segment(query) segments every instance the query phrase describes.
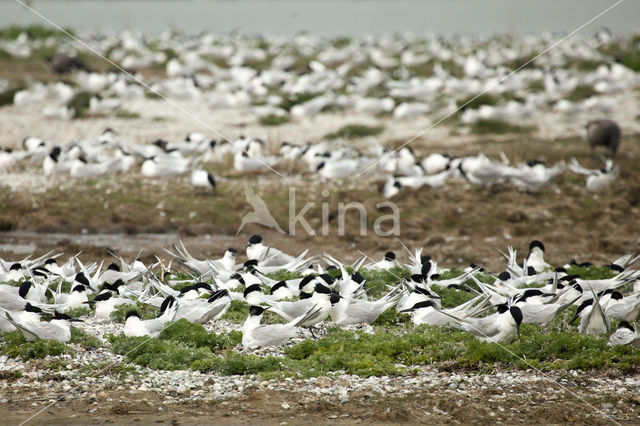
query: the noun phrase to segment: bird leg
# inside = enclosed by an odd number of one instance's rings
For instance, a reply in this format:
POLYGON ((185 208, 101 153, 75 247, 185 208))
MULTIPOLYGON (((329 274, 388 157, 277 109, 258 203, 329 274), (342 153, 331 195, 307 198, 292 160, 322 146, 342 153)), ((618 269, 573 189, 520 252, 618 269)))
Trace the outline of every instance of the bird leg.
POLYGON ((309 330, 311 333, 314 339, 317 339, 317 337, 314 333, 313 330, 313 326, 311 326, 310 325, 309 330))

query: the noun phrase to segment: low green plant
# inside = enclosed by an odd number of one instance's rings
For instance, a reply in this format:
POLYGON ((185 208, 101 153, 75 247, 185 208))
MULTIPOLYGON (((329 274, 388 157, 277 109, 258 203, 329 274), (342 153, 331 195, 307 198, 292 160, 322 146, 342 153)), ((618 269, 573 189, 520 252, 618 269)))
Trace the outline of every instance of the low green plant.
POLYGON ((458 106, 463 108, 476 109, 483 105, 488 105, 493 106, 499 103, 499 99, 489 94, 484 93, 479 95, 474 96, 470 96, 459 101, 458 106))
POLYGON ((247 303, 243 301, 239 300, 232 300, 229 308, 225 314, 221 318, 221 319, 237 324, 242 324, 246 319, 249 313, 249 307, 247 303))
POLYGON ((259 118, 259 124, 266 126, 276 126, 288 123, 290 120, 288 115, 280 115, 270 114, 259 118))
POLYGON ((578 102, 593 96, 598 95, 598 92, 594 89, 592 85, 581 84, 577 86, 570 92, 565 96, 565 99, 571 102, 578 102))
POLYGON ((565 268, 567 275, 578 275, 582 279, 591 280, 608 279, 614 277, 619 273, 606 266, 599 266, 593 265, 585 266, 571 265, 567 268, 565 268))
POLYGON ((117 354, 125 355, 128 360, 142 366, 157 369, 169 370, 188 369, 196 361, 204 362, 215 357, 216 352, 236 346, 241 340, 241 333, 233 331, 228 333, 215 334, 209 333, 200 325, 181 319, 170 325, 162 332, 159 338, 137 337, 127 337, 123 335, 108 335, 107 337, 112 346, 112 351, 117 354))
MULTIPOLYGON (((46 39, 50 37, 65 37, 66 35, 64 32, 57 29, 46 26, 38 25, 20 26, 15 25, 0 29, 0 39, 17 39, 20 34, 26 33, 30 40, 46 39)), ((67 28, 63 29, 70 34, 74 34, 73 30, 67 28)))
POLYGON ((134 305, 128 304, 123 304, 118 306, 111 312, 110 317, 111 321, 119 323, 124 323, 126 319, 126 314, 132 310, 136 310, 140 316, 144 320, 156 318, 159 313, 159 309, 153 306, 139 302, 134 305))
POLYGON ((476 134, 484 135, 489 134, 525 133, 532 132, 533 128, 529 126, 524 126, 513 124, 507 121, 496 119, 481 119, 474 122, 471 126, 471 131, 476 134))
POLYGON ((13 104, 14 97, 17 92, 24 89, 24 87, 20 86, 21 87, 16 87, 8 89, 3 92, 0 93, 0 106, 11 105, 13 104))
POLYGON ((304 103, 320 95, 320 93, 308 92, 300 92, 302 93, 291 94, 285 93, 281 95, 282 100, 279 106, 285 110, 290 111, 295 105, 304 103))
POLYGON ((325 135, 325 138, 330 139, 336 139, 341 138, 350 139, 354 139, 362 137, 373 136, 380 134, 384 130, 383 126, 370 126, 358 124, 350 124, 342 127, 335 132, 325 135))
POLYGON ((87 306, 81 306, 79 307, 67 309, 64 313, 72 318, 78 318, 91 315, 92 313, 92 309, 87 306))
POLYGON ((0 346, 0 353, 13 358, 20 358, 24 360, 40 359, 49 356, 57 356, 63 354, 72 354, 73 351, 67 344, 53 340, 48 340, 40 339, 32 342, 28 342, 20 331, 13 331, 2 335, 0 346))
POLYGON ((141 117, 140 114, 123 109, 117 109, 114 114, 116 118, 127 119, 137 119, 141 117))
POLYGON ((70 343, 78 344, 86 348, 98 348, 103 346, 102 341, 97 337, 90 334, 79 328, 71 326, 71 338, 70 343))
POLYGON ((68 101, 67 106, 75 110, 75 118, 82 118, 86 116, 89 108, 90 100, 93 95, 91 92, 82 91, 77 93, 68 101))

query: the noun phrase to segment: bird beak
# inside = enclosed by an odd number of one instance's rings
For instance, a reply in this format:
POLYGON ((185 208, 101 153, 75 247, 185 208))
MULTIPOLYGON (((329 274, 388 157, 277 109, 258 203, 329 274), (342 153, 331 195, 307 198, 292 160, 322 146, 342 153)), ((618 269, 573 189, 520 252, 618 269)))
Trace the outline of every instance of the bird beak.
POLYGON ((91 305, 96 303, 95 301, 92 300, 90 301, 81 302, 84 304, 88 304, 91 305))
POLYGON ((398 311, 400 313, 409 313, 413 312, 413 309, 411 308, 407 309, 406 309, 398 311))

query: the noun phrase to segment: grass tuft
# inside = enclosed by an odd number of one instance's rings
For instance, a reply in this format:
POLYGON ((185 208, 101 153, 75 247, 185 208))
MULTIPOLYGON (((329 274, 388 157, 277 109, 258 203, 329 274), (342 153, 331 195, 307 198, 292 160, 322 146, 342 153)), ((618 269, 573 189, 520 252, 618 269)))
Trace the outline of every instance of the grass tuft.
POLYGON ((336 139, 340 138, 349 139, 354 139, 362 137, 372 136, 379 135, 384 130, 383 126, 370 126, 358 124, 350 124, 342 127, 335 132, 325 135, 325 138, 330 139, 336 139))
POLYGON ((53 340, 37 340, 33 342, 28 342, 20 330, 2 334, 2 342, 0 345, 0 353, 13 358, 20 358, 24 360, 41 359, 50 356, 56 356, 64 354, 73 354, 72 350, 67 344, 53 340))
POLYGON ((282 116, 273 114, 270 114, 259 118, 259 124, 266 126, 276 126, 288 123, 290 121, 289 116, 285 115, 282 116))
POLYGON ((471 131, 476 134, 485 135, 489 134, 528 133, 534 129, 529 126, 520 126, 503 120, 495 119, 482 119, 475 122, 471 125, 471 131))

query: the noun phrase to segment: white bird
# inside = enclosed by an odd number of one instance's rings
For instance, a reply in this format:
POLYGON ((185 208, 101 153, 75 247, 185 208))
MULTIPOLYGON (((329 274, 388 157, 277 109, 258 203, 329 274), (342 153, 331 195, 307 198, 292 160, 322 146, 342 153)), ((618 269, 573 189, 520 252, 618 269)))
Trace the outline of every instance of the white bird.
POLYGON ((322 177, 326 179, 331 179, 344 178, 352 175, 359 171, 360 171, 360 159, 342 159, 334 160, 328 159, 319 163, 316 167, 316 172, 322 177))
POLYGON ((594 192, 598 192, 612 185, 616 181, 619 176, 620 170, 619 166, 614 164, 612 160, 606 159, 605 167, 599 170, 586 169, 579 164, 575 158, 571 158, 568 168, 574 173, 583 175, 587 178, 585 182, 587 189, 594 192))
POLYGON ((86 301, 87 304, 95 306, 95 311, 94 318, 99 321, 109 321, 112 312, 119 306, 124 304, 133 305, 136 303, 132 300, 127 298, 114 297, 112 291, 108 290, 104 290, 97 295, 92 301, 86 301))
POLYGON ((400 298, 401 294, 396 287, 387 294, 376 301, 371 301, 354 299, 348 296, 344 297, 333 292, 330 299, 332 303, 331 314, 332 321, 339 325, 360 324, 364 323, 369 324, 374 322, 382 313, 396 304, 400 298))
POLYGON ((195 187, 210 188, 215 192, 216 188, 216 182, 213 176, 208 172, 204 170, 193 170, 190 179, 190 184, 195 187))
POLYGON ((292 321, 306 312, 313 306, 317 306, 317 312, 313 315, 308 317, 304 322, 300 323, 301 326, 311 327, 327 319, 331 311, 331 304, 330 297, 332 293, 329 288, 321 284, 317 283, 313 295, 309 298, 296 301, 285 301, 277 302, 264 298, 263 302, 270 305, 272 311, 289 321, 292 321))
POLYGON ((191 322, 201 324, 205 324, 214 319, 221 317, 228 310, 231 301, 228 290, 220 290, 216 292, 207 300, 201 299, 183 300, 181 299, 177 301, 172 296, 168 296, 162 304, 160 309, 162 314, 173 303, 177 303, 178 307, 174 319, 175 320, 184 318, 191 322))
POLYGON ((553 268, 548 263, 544 261, 544 257, 545 249, 544 244, 538 240, 532 240, 529 246, 529 253, 526 259, 526 266, 531 267, 538 273, 544 272, 544 271, 553 268))
POLYGON ((142 336, 159 337, 160 333, 174 320, 178 307, 177 302, 169 305, 162 315, 157 318, 146 320, 141 320, 139 314, 135 311, 131 311, 127 313, 123 332, 126 337, 138 337, 142 336))
POLYGON ((246 250, 246 255, 249 260, 256 260, 264 262, 264 266, 280 266, 285 265, 295 260, 293 256, 287 254, 277 249, 270 246, 265 246, 262 242, 263 240, 261 236, 256 234, 250 237, 246 250))
POLYGON ((609 341, 607 345, 610 347, 622 345, 631 345, 635 347, 640 346, 640 338, 633 327, 626 321, 621 321, 618 328, 615 332, 610 335, 609 341))
POLYGON ((399 266, 399 264, 396 260, 396 256, 394 252, 390 251, 384 254, 383 260, 364 266, 368 269, 381 270, 388 270, 399 266))
POLYGON ((40 321, 33 318, 26 318, 22 316, 12 316, 10 312, 5 312, 6 317, 25 337, 27 341, 34 341, 40 339, 55 340, 61 342, 68 342, 71 338, 70 321, 77 321, 64 314, 59 313, 56 311, 50 322, 40 321))
POLYGON ((450 316, 458 322, 454 324, 455 327, 472 334, 480 340, 488 342, 505 343, 511 342, 517 333, 518 338, 520 338, 520 328, 523 318, 520 308, 514 305, 501 304, 497 306, 497 312, 489 316, 477 318, 475 317, 460 317, 446 313, 445 311, 439 311, 446 315, 450 316))
POLYGON ((610 329, 610 319, 605 315, 603 307, 601 304, 602 293, 596 295, 592 289, 593 298, 586 300, 579 306, 573 319, 569 323, 574 322, 579 316, 581 318, 578 330, 580 334, 600 335, 609 333, 610 329))
POLYGON ((407 187, 417 189, 425 185, 435 188, 442 187, 451 174, 450 170, 446 170, 435 175, 413 176, 409 176, 389 177, 387 180, 383 189, 383 196, 386 198, 390 198, 399 193, 403 187, 407 187))
POLYGON ((264 311, 270 308, 265 308, 258 306, 250 306, 249 315, 245 321, 242 328, 242 343, 244 348, 250 348, 270 346, 277 346, 285 344, 292 338, 300 335, 301 331, 298 327, 300 327, 307 323, 318 314, 319 308, 313 305, 304 313, 285 324, 260 325, 264 311))
POLYGON ((543 163, 536 161, 533 161, 519 165, 517 168, 508 168, 505 172, 505 176, 510 177, 515 186, 521 190, 531 192, 536 192, 565 170, 565 165, 564 161, 557 164, 552 167, 548 167, 543 163))

